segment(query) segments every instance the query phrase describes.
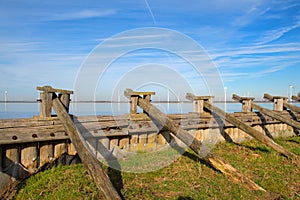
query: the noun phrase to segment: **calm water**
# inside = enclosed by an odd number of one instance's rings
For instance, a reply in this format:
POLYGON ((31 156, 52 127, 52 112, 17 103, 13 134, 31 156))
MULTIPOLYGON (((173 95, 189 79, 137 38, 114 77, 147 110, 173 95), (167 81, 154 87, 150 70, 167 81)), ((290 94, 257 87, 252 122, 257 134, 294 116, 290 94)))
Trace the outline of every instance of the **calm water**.
MULTIPOLYGON (((71 103, 70 108, 70 113, 76 115, 96 115, 94 114, 101 115, 115 115, 129 113, 129 103, 71 103)), ((19 118, 30 118, 35 115, 39 115, 39 111, 40 103, 0 103, 0 119, 19 118)), ((193 111, 193 107, 192 103, 153 103, 161 110, 165 113, 185 113, 193 111)), ((240 112, 242 105, 239 103, 226 103, 226 111, 230 113, 236 112, 240 112)), ((273 103, 260 103, 258 104, 266 108, 273 109, 273 103)), ((225 103, 215 103, 215 105, 225 110, 225 103)), ((300 106, 298 102, 293 104, 297 106, 300 106)))

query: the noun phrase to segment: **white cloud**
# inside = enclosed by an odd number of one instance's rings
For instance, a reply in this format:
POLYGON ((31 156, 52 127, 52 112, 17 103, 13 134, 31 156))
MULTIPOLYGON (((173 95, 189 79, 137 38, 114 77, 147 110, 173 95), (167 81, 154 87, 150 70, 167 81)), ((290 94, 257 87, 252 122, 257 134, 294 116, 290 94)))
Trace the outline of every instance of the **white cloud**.
POLYGON ((300 21, 297 21, 296 23, 290 26, 283 27, 278 29, 272 30, 265 32, 263 37, 257 40, 256 44, 266 44, 274 41, 279 39, 289 32, 295 29, 300 27, 300 21))
POLYGON ((71 20, 82 19, 95 18, 107 16, 114 15, 118 12, 114 9, 110 9, 108 10, 84 10, 73 12, 61 13, 55 14, 52 16, 50 16, 50 19, 53 20, 71 20))

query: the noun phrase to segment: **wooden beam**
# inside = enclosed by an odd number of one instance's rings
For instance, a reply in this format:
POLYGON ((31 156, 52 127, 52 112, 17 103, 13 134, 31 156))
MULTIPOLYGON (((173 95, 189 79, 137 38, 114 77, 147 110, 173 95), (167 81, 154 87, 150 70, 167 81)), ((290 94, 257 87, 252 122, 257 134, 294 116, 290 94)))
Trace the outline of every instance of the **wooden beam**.
POLYGON ((300 97, 296 96, 292 96, 292 99, 296 101, 300 101, 300 97))
POLYGON ((287 157, 292 159, 296 161, 300 166, 300 160, 298 156, 289 151, 285 149, 270 138, 248 125, 244 123, 238 119, 230 115, 219 108, 208 103, 205 103, 204 106, 211 111, 211 112, 229 122, 238 128, 242 130, 257 140, 268 146, 272 148, 276 151, 286 156, 287 157))
MULTIPOLYGON (((195 140, 193 136, 189 134, 186 130, 183 129, 165 114, 163 113, 157 108, 149 102, 141 97, 138 97, 138 106, 139 106, 161 125, 168 130, 176 137, 191 148, 199 157, 199 158, 207 163, 215 169, 225 174, 235 182, 243 183, 246 187, 252 190, 258 190, 265 191, 264 189, 256 184, 251 180, 239 172, 232 166, 227 162, 218 156, 210 152, 204 157, 201 156, 201 150, 202 144, 199 140, 195 140)), ((131 91, 125 91, 125 93, 131 91)))
MULTIPOLYGON (((282 97, 284 98, 283 105, 285 108, 290 109, 290 110, 295 112, 300 113, 300 108, 291 104, 287 102, 287 97, 282 97)), ((264 98, 265 98, 271 101, 274 101, 274 98, 278 98, 275 96, 273 96, 269 94, 264 94, 264 98)), ((295 101, 294 97, 298 98, 295 96, 293 96, 293 98, 295 101)))
MULTIPOLYGON (((295 120, 288 119, 280 115, 273 111, 266 108, 264 108, 254 103, 252 103, 252 105, 253 109, 257 110, 262 113, 273 118, 285 123, 288 125, 289 125, 299 130, 300 130, 300 123, 297 121, 293 121, 295 120)), ((232 98, 236 100, 240 97, 239 96, 234 94, 235 98, 232 98)))
POLYGON ((53 107, 58 117, 62 123, 66 131, 70 137, 72 143, 74 144, 75 148, 79 155, 84 165, 93 179, 99 189, 107 199, 121 199, 121 198, 111 182, 109 178, 102 167, 101 163, 88 151, 86 143, 83 142, 83 139, 69 115, 66 111, 64 106, 58 97, 53 93, 54 97, 53 98, 53 107))
POLYGON ((40 91, 43 91, 49 93, 56 93, 69 94, 73 94, 73 91, 68 90, 58 89, 53 88, 50 86, 44 86, 40 87, 42 86, 37 86, 37 87, 36 89, 40 91))

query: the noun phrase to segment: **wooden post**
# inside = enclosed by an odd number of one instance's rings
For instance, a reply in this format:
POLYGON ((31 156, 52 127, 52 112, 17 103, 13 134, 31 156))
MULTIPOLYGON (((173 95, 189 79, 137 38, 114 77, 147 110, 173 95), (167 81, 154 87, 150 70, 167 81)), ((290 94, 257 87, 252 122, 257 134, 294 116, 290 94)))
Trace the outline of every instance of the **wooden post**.
POLYGON ((53 93, 58 92, 56 93, 60 93, 59 96, 59 97, 63 103, 64 106, 67 112, 68 112, 69 108, 70 98, 70 94, 73 94, 73 91, 58 89, 53 88, 50 86, 46 86, 40 87, 39 85, 36 89, 43 92, 40 94, 41 100, 40 113, 40 117, 51 117, 52 109, 52 101, 53 93))
POLYGON ((70 94, 68 93, 61 93, 60 92, 59 97, 67 112, 69 112, 70 98, 70 94))
POLYGON ((45 92, 41 92, 43 93, 40 93, 40 100, 41 98, 40 107, 40 117, 51 117, 52 109, 52 93, 45 92))
POLYGON ((273 102, 274 104, 274 111, 282 111, 286 109, 285 105, 284 107, 285 102, 286 104, 288 99, 287 97, 275 96, 270 95, 266 93, 265 92, 264 97, 265 99, 269 99, 268 100, 273 102))
MULTIPOLYGON (((137 106, 138 106, 137 104, 139 96, 142 95, 145 100, 149 102, 151 101, 151 95, 153 95, 156 93, 154 92, 132 92, 131 94, 127 94, 125 95, 129 95, 130 103, 130 111, 131 119, 133 120, 141 118, 137 115, 137 106)), ((144 110, 143 113, 145 113, 144 110)))
POLYGON ((300 100, 300 96, 299 98, 300 93, 299 92, 298 96, 294 96, 293 94, 292 98, 293 100, 299 102, 300 100))
POLYGON ((21 146, 21 163, 31 174, 37 171, 38 157, 37 143, 28 143, 21 146))
POLYGON ((20 156, 19 147, 15 145, 9 145, 11 146, 6 146, 5 151, 5 156, 3 166, 4 169, 9 166, 13 163, 19 163, 20 161, 20 156))
POLYGON ((130 114, 137 114, 137 104, 138 96, 131 96, 130 101, 130 114))
POLYGON ((54 151, 53 142, 41 142, 40 145, 39 152, 40 150, 39 154, 40 158, 40 164, 39 168, 40 167, 49 162, 52 162, 54 159, 54 151))
MULTIPOLYGON (((264 135, 260 132, 251 127, 234 117, 226 113, 222 110, 209 104, 205 104, 205 106, 209 109, 214 111, 217 115, 221 116, 225 116, 225 120, 229 122, 250 135, 259 141, 263 143, 289 158, 296 160, 300 165, 300 161, 298 156, 289 151, 285 149, 270 138, 264 135)), ((233 95, 233 99, 240 101, 242 99, 237 95, 233 95)), ((260 107, 253 103, 252 102, 252 107, 257 110, 260 109, 261 111, 260 107)), ((261 109, 264 111, 265 111, 265 109, 261 109)))
MULTIPOLYGON (((252 112, 253 107, 252 106, 254 98, 248 97, 239 97, 240 104, 241 102, 242 104, 242 112, 252 112)), ((236 97, 235 93, 234 95, 233 93, 233 99, 237 98, 236 97)))
MULTIPOLYGON (((282 97, 284 98, 283 103, 284 110, 285 109, 290 109, 290 110, 295 112, 300 113, 300 108, 289 103, 288 102, 287 97, 282 97)), ((271 101, 275 98, 272 95, 268 94, 264 94, 264 98, 268 99, 269 100, 271 101)), ((300 97, 294 96, 292 96, 292 99, 296 101, 300 101, 300 97)))
POLYGON ((99 189, 107 199, 121 199, 118 193, 115 189, 109 178, 102 167, 101 163, 88 151, 86 143, 83 142, 81 134, 78 131, 74 123, 69 115, 66 111, 64 106, 54 92, 53 101, 53 107, 57 115, 64 127, 76 149, 83 163, 92 177, 96 184, 99 189))
MULTIPOLYGON (((144 99, 139 97, 138 100, 138 105, 149 115, 156 120, 157 123, 159 123, 167 129, 180 140, 191 148, 194 152, 198 154, 200 159, 204 161, 219 171, 225 174, 229 177, 236 182, 241 182, 245 184, 249 188, 253 190, 259 190, 266 191, 259 186, 239 172, 227 162, 211 152, 204 157, 201 156, 201 150, 202 144, 199 140, 195 140, 193 136, 192 136, 185 130, 181 128, 169 117, 163 113, 157 108, 149 102, 144 99)), ((126 97, 130 98, 130 94, 134 91, 128 89, 124 92, 126 97)))
POLYGON ((186 98, 192 101, 193 101, 194 108, 194 112, 196 112, 200 114, 201 115, 210 115, 212 114, 208 111, 204 109, 204 102, 212 103, 213 96, 194 96, 193 94, 189 93, 187 93, 186 98))
MULTIPOLYGON (((266 108, 264 108, 254 103, 252 103, 253 110, 254 109, 255 109, 264 114, 275 119, 285 123, 291 126, 300 130, 300 123, 297 121, 292 120, 284 117, 273 111, 266 108)), ((242 99, 239 96, 234 94, 233 97, 234 100, 240 101, 242 99)))

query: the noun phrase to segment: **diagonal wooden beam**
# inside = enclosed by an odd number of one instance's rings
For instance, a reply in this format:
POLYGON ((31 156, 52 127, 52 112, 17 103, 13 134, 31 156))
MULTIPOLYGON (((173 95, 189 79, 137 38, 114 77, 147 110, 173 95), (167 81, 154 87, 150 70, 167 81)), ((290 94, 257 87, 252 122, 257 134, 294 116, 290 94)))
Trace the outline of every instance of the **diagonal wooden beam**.
POLYGON ((110 199, 122 200, 118 193, 113 186, 108 176, 105 172, 100 162, 89 152, 88 148, 84 142, 74 123, 69 115, 66 110, 60 99, 59 99, 55 93, 53 93, 53 107, 59 119, 63 125, 67 133, 70 137, 71 141, 79 155, 84 165, 89 173, 92 177, 98 188, 103 194, 106 198, 106 199, 112 200, 110 199))
MULTIPOLYGON (((284 101, 283 104, 283 106, 291 110, 292 111, 299 113, 300 113, 300 108, 284 101)), ((264 98, 270 100, 268 101, 272 101, 274 100, 274 96, 273 96, 269 94, 265 93, 264 96, 264 98)), ((295 97, 294 95, 293 97, 295 97)))
MULTIPOLYGON (((275 119, 285 123, 295 128, 300 130, 300 123, 296 121, 283 117, 275 112, 269 109, 265 108, 262 107, 254 103, 252 103, 252 108, 259 111, 260 112, 275 119)), ((241 99, 241 97, 235 94, 234 93, 232 98, 237 101, 240 101, 241 99)))
MULTIPOLYGON (((226 161, 212 152, 208 153, 205 157, 200 156, 201 154, 201 150, 202 144, 199 140, 195 140, 192 135, 189 134, 189 132, 183 129, 165 114, 148 101, 139 96, 138 101, 138 106, 142 108, 149 116, 161 125, 168 130, 176 137, 192 149, 199 157, 203 161, 208 164, 215 169, 223 173, 229 177, 233 182, 238 183, 243 183, 246 188, 253 190, 257 190, 266 191, 261 187, 259 186, 251 180, 237 170, 226 161)), ((134 92, 130 89, 127 89, 124 93, 126 97, 130 98, 130 94, 134 92)))

